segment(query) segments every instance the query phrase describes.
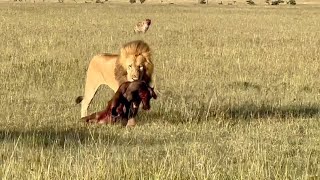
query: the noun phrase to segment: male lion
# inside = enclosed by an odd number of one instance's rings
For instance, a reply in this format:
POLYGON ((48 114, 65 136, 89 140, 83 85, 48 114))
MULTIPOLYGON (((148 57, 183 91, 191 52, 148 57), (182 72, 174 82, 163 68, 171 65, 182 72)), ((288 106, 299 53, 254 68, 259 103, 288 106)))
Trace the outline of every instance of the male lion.
POLYGON ((108 86, 115 92, 116 92, 121 84, 126 81, 143 80, 148 84, 151 83, 154 65, 151 59, 151 51, 148 44, 141 40, 137 40, 124 44, 120 50, 120 54, 109 54, 105 53, 94 56, 90 62, 88 67, 85 88, 84 96, 79 96, 76 100, 77 104, 81 102, 81 118, 86 116, 88 107, 91 101, 100 85, 104 84, 108 86))

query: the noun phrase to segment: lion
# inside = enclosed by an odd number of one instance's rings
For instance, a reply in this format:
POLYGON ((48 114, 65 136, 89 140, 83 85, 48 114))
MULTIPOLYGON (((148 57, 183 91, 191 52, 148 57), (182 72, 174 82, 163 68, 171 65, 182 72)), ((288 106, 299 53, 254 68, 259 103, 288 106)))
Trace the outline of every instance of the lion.
POLYGON ((126 81, 143 80, 150 85, 154 68, 154 65, 151 58, 151 51, 149 45, 145 42, 141 40, 136 40, 127 43, 122 46, 120 50, 120 54, 114 54, 104 53, 94 56, 91 60, 88 67, 86 77, 84 96, 77 97, 76 102, 77 104, 81 102, 81 118, 87 116, 87 110, 91 101, 100 85, 106 85, 110 87, 115 93, 121 84, 126 81))
POLYGON ((151 24, 151 20, 149 19, 144 20, 146 21, 139 22, 135 25, 134 30, 135 33, 139 33, 143 32, 141 33, 146 33, 149 28, 151 24))

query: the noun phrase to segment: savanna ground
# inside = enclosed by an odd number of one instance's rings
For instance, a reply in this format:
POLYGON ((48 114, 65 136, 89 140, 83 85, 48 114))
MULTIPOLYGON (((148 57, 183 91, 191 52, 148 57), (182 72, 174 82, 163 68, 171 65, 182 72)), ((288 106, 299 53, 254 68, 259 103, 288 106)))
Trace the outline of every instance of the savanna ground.
MULTIPOLYGON (((0 8, 0 81, 1 85, 0 158, 0 178, 5 179, 320 179, 320 81, 319 77, 320 63, 320 6, 313 5, 281 6, 255 6, 239 5, 235 6, 165 5, 96 4, 20 3, 1 3, 0 8), (123 128, 119 125, 111 126, 87 125, 80 121, 80 105, 75 104, 74 99, 83 93, 87 65, 91 57, 102 52, 117 52, 122 43, 141 38, 149 43, 154 53, 155 73, 154 82, 159 98, 153 101, 151 112, 140 111, 137 127, 130 129, 123 128), (132 27, 138 21, 147 17, 154 22, 146 35, 134 35, 132 27)), ((102 109, 113 93, 109 88, 101 87, 88 112, 102 109)))

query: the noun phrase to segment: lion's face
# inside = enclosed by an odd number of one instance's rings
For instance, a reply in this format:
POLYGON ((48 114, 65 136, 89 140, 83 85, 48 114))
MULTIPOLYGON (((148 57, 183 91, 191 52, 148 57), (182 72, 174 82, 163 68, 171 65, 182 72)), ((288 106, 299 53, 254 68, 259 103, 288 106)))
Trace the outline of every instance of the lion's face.
POLYGON ((123 46, 120 50, 120 54, 117 60, 116 61, 114 73, 115 73, 115 78, 117 82, 121 84, 122 83, 128 81, 140 80, 144 80, 145 82, 150 83, 151 82, 151 78, 153 71, 153 64, 151 60, 151 54, 149 46, 145 43, 143 41, 137 40, 138 41, 133 41, 124 45, 123 46))
POLYGON ((134 56, 136 55, 128 57, 128 58, 126 62, 127 75, 127 79, 128 81, 141 80, 143 76, 144 72, 144 64, 146 60, 142 55, 134 56))

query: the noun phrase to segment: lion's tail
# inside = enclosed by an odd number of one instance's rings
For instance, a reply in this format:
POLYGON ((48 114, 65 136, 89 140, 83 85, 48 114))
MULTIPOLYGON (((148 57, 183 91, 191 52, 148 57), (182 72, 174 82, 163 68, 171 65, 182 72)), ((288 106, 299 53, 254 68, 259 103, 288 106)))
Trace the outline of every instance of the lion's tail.
POLYGON ((82 102, 81 101, 85 98, 82 96, 78 96, 75 101, 77 105, 78 104, 82 102))

